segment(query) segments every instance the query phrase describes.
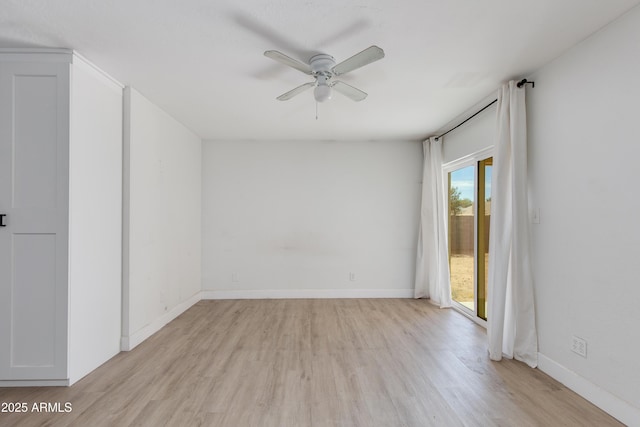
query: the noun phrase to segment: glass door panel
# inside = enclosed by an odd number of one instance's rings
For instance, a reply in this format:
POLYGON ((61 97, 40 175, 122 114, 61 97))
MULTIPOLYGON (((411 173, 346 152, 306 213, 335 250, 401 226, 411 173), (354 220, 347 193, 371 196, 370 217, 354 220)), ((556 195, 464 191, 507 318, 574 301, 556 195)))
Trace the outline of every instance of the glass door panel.
POLYGON ((477 235, 477 268, 478 272, 477 279, 477 316, 485 320, 487 319, 487 297, 488 275, 489 247, 490 216, 491 210, 491 189, 492 157, 478 162, 478 184, 477 235))
POLYGON ((475 166, 472 165, 449 172, 449 253, 452 299, 471 310, 475 312, 475 294, 474 290, 475 284, 474 252, 475 242, 475 215, 474 211, 475 189, 475 166))

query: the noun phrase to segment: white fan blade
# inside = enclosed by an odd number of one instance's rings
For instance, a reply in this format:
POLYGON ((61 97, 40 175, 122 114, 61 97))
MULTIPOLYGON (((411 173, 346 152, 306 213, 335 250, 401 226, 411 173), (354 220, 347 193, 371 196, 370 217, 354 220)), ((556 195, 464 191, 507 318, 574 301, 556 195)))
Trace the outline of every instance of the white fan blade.
POLYGON ((385 55, 383 50, 377 46, 374 45, 358 53, 333 67, 333 72, 335 76, 341 75, 376 61, 382 59, 385 55))
POLYGON ((334 89, 341 94, 355 101, 361 101, 365 99, 368 95, 368 94, 352 86, 340 81, 336 81, 330 86, 334 89))
POLYGON ((281 101, 286 101, 312 87, 315 86, 315 82, 310 82, 302 85, 293 89, 292 90, 281 95, 276 98, 281 101))
POLYGON ((301 62, 286 55, 278 51, 273 50, 269 50, 264 52, 265 56, 283 64, 296 69, 306 74, 312 75, 311 69, 309 65, 301 62))

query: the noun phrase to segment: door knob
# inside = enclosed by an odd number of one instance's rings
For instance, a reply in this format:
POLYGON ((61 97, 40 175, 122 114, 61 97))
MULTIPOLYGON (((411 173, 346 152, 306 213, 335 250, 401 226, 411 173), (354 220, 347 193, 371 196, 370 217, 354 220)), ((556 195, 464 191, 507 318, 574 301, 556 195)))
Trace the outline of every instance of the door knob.
POLYGON ((0 214, 0 227, 6 227, 5 220, 6 214, 0 214))

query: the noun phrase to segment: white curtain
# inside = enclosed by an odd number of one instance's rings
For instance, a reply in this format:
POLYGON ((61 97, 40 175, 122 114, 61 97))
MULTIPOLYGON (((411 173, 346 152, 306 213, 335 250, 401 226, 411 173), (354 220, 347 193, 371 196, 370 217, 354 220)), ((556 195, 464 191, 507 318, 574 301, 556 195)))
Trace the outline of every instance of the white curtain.
POLYGON ((442 142, 433 138, 423 142, 424 161, 420 227, 417 252, 415 288, 414 294, 415 298, 430 298, 431 302, 443 308, 451 306, 451 292, 449 274, 447 239, 446 189, 443 182, 442 165, 442 142))
POLYGON ((487 330, 489 342, 489 352, 491 360, 500 360, 504 356, 522 361, 533 367, 537 367, 537 335, 535 321, 533 283, 530 256, 528 204, 527 187, 527 157, 525 88, 518 88, 514 80, 503 86, 498 97, 496 139, 491 186, 492 200, 490 226, 488 305, 488 319, 487 330))

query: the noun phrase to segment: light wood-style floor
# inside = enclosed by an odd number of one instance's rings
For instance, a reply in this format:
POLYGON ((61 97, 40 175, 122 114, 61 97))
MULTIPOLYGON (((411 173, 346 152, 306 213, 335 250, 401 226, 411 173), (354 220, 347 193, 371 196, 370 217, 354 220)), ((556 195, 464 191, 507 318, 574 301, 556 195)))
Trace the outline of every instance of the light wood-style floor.
POLYGON ((513 361, 491 362, 486 354, 486 331, 455 311, 438 309, 423 300, 273 300, 201 301, 131 352, 120 354, 70 388, 1 388, 0 402, 72 402, 72 412, 65 414, 0 414, 0 426, 198 426, 428 426, 614 426, 620 423, 543 373, 513 361))

